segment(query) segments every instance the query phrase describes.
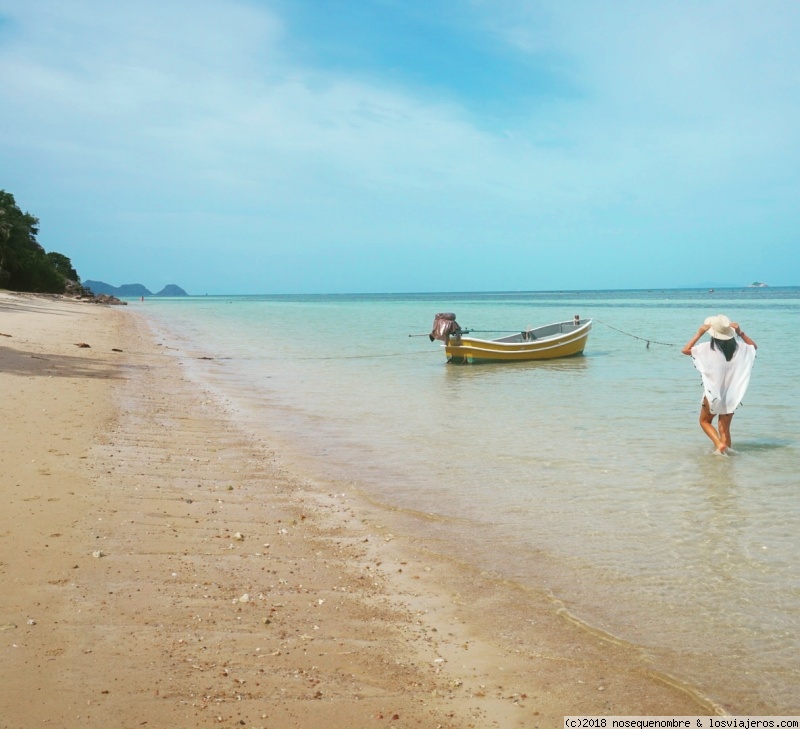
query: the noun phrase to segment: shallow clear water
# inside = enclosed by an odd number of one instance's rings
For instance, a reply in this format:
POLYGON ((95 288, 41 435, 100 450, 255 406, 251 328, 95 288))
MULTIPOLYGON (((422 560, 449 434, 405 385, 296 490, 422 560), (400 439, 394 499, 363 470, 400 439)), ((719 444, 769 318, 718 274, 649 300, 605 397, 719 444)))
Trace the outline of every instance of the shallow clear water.
POLYGON ((680 677, 722 703, 741 706, 756 698, 780 713, 800 713, 800 578, 796 557, 800 540, 800 414, 792 398, 800 373, 800 340, 790 335, 800 318, 800 289, 699 290, 354 296, 199 297, 131 302, 185 351, 214 357, 214 361, 191 359, 192 373, 231 402, 248 426, 279 436, 319 477, 353 482, 387 504, 455 519, 419 522, 420 537, 463 560, 519 583, 546 587, 585 622, 646 649, 657 666, 680 677), (696 422, 701 394, 699 375, 680 349, 707 316, 721 312, 738 321, 760 346, 749 393, 733 421, 734 456, 716 456, 696 422), (596 321, 584 356, 548 362, 462 366, 446 365, 439 343, 407 335, 427 333, 437 311, 455 311, 462 326, 482 330, 519 330, 580 315, 596 321))

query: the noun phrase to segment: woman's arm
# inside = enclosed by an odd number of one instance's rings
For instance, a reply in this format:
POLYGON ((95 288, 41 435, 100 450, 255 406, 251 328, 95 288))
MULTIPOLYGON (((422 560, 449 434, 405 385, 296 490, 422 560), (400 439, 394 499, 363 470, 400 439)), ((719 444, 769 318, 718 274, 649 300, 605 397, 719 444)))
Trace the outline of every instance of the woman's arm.
POLYGON ((731 326, 736 332, 740 339, 746 343, 752 346, 757 349, 756 343, 747 335, 743 331, 738 323, 732 322, 731 326))
POLYGON ((700 338, 707 332, 711 325, 703 323, 705 324, 701 325, 697 332, 682 349, 682 354, 687 355, 691 355, 691 350, 700 338))

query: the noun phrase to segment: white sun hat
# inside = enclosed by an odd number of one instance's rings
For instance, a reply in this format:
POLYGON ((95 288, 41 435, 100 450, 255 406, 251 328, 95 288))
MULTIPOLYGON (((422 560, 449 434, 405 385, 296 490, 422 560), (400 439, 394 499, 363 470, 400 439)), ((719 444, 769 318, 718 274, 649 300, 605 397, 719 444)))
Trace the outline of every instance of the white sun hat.
POLYGON ((735 335, 735 331, 730 325, 731 323, 728 317, 722 314, 706 318, 704 323, 710 326, 708 332, 711 337, 720 340, 727 340, 732 339, 735 335))

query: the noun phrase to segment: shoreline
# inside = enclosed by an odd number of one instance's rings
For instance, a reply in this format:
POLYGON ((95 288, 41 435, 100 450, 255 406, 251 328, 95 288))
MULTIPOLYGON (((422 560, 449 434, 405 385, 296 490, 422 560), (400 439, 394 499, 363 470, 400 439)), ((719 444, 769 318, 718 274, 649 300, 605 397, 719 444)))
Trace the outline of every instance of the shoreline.
POLYGON ((0 520, 0 569, 11 590, 0 601, 0 624, 17 626, 0 632, 3 685, 13 688, 0 701, 0 714, 14 727, 50 721, 64 727, 150 724, 180 726, 375 726, 379 720, 399 726, 485 727, 562 726, 564 714, 687 715, 713 713, 716 707, 668 677, 655 675, 637 652, 566 618, 546 597, 520 593, 520 611, 502 615, 514 627, 506 634, 493 618, 499 613, 492 581, 413 542, 386 508, 355 492, 306 479, 286 467, 274 446, 245 434, 208 391, 198 392, 175 349, 155 342, 145 321, 132 312, 48 297, 0 293, 0 342, 0 393, 25 426, 12 428, 6 415, 3 491, 12 506, 0 520))

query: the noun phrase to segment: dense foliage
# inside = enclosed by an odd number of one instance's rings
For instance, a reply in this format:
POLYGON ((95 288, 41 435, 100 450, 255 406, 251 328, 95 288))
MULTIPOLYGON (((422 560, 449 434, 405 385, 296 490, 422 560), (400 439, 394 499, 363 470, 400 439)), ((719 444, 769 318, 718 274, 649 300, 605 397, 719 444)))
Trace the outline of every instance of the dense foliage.
POLYGON ((23 213, 17 205, 13 195, 0 189, 0 287, 18 291, 50 293, 63 293, 69 282, 78 282, 79 278, 68 257, 56 252, 46 253, 43 247, 36 240, 38 230, 39 220, 28 213, 23 213))

